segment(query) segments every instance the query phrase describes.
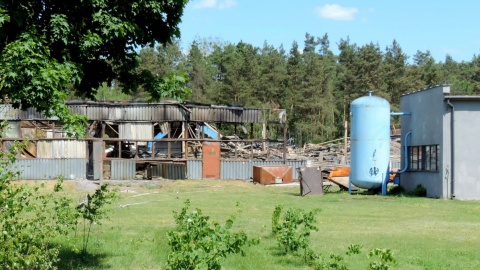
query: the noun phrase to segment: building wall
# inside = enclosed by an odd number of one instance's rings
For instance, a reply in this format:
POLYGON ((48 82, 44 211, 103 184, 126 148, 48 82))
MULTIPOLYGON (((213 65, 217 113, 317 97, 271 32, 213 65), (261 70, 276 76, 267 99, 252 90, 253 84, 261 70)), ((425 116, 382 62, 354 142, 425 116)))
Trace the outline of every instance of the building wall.
POLYGON ((478 141, 478 134, 480 134, 480 102, 477 100, 456 100, 452 99, 451 102, 454 107, 454 163, 453 193, 455 198, 467 200, 476 199, 480 199, 480 167, 479 163, 480 157, 480 144, 478 141))
MULTIPOLYGON (((448 193, 446 189, 447 185, 443 180, 446 168, 443 156, 445 151, 444 131, 445 117, 445 113, 447 113, 447 108, 444 102, 444 93, 449 93, 449 86, 440 86, 408 94, 401 97, 401 112, 411 112, 411 115, 402 116, 402 149, 405 145, 405 136, 410 130, 412 132, 408 142, 408 146, 435 145, 440 145, 439 172, 429 172, 407 171, 400 176, 400 185, 404 187, 406 191, 412 191, 419 183, 427 189, 427 196, 432 197, 446 197, 448 193)), ((403 150, 402 153, 402 168, 405 168, 405 155, 403 150)))

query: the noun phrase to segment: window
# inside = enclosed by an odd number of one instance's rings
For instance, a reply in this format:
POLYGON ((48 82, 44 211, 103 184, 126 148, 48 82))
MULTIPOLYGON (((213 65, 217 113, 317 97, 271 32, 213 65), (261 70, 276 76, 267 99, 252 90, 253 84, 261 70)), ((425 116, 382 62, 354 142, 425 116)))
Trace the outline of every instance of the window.
POLYGON ((422 146, 411 146, 408 148, 409 164, 409 171, 439 171, 438 162, 440 148, 439 145, 424 145, 422 146))

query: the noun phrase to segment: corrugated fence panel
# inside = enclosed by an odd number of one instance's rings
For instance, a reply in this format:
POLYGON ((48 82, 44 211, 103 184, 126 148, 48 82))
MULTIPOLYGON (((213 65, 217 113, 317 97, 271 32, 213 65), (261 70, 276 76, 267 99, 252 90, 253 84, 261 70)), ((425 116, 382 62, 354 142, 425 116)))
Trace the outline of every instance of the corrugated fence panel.
POLYGON ((188 160, 187 163, 187 178, 190 179, 201 179, 202 177, 202 160, 188 160))
POLYGON ((45 180, 58 178, 60 176, 70 180, 79 179, 86 179, 86 167, 87 159, 20 159, 16 161, 14 167, 20 171, 19 179, 32 180, 45 180))
POLYGON ((184 164, 177 163, 173 163, 171 164, 165 164, 165 179, 177 180, 182 179, 186 179, 186 165, 184 164))
POLYGON ((131 180, 135 179, 136 171, 136 164, 135 160, 112 160, 111 163, 111 179, 114 180, 131 180))
POLYGON ((176 180, 182 179, 186 179, 187 167, 185 164, 181 163, 160 163, 155 166, 149 167, 148 172, 149 176, 154 178, 157 177, 161 177, 165 179, 176 180))
POLYGON ((221 170, 221 179, 227 180, 228 179, 240 179, 245 180, 250 179, 250 177, 253 173, 249 171, 253 171, 252 162, 252 161, 221 161, 220 172, 221 170))

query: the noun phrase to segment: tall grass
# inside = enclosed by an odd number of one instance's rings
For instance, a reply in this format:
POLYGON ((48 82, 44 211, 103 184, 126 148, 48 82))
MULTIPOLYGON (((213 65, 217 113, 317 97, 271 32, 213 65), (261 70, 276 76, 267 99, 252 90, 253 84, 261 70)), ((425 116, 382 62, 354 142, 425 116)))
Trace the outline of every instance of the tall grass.
MULTIPOLYGON (((243 230, 251 237, 260 238, 260 244, 246 248, 246 258, 236 254, 227 258, 223 264, 224 269, 308 269, 299 258, 283 255, 271 233, 271 218, 275 205, 304 208, 307 212, 319 207, 323 210, 317 214, 318 232, 312 232, 311 247, 318 253, 324 255, 344 253, 350 244, 362 245, 362 254, 347 258, 350 269, 365 269, 369 261, 366 255, 372 248, 387 248, 392 250, 397 261, 396 269, 480 269, 480 260, 477 256, 480 245, 480 202, 447 200, 398 196, 356 195, 340 192, 334 192, 319 196, 301 197, 299 187, 278 187, 255 185, 241 181, 188 180, 184 181, 164 181, 152 186, 119 186, 120 198, 112 207, 109 220, 104 221, 102 226, 93 226, 88 258, 78 258, 72 263, 66 264, 72 259, 71 244, 62 255, 63 266, 79 269, 164 269, 168 249, 166 233, 175 226, 172 211, 179 211, 186 199, 190 200, 192 209, 199 208, 214 221, 224 222, 236 209, 239 201, 241 212, 237 217, 233 229, 243 230)), ((71 196, 77 196, 73 190, 71 196)))

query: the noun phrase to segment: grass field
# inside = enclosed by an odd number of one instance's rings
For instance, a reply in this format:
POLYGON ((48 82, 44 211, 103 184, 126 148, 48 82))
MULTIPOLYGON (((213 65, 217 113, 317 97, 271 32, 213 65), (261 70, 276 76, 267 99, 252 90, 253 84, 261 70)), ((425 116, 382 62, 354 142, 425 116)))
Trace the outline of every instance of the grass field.
MULTIPOLYGON (((480 269, 480 202, 407 197, 403 196, 353 195, 342 192, 331 192, 321 196, 301 197, 299 187, 263 186, 241 181, 188 180, 153 182, 148 185, 117 185, 120 198, 111 206, 110 219, 93 227, 88 257, 82 260, 77 258, 73 265, 64 261, 63 268, 90 269, 164 269, 168 250, 166 233, 175 226, 172 211, 180 211, 186 198, 191 201, 191 208, 199 208, 214 221, 223 222, 237 210, 236 203, 240 204, 241 213, 237 215, 233 230, 244 230, 248 236, 260 238, 260 244, 246 248, 246 257, 231 255, 222 263, 223 269, 309 269, 299 258, 281 255, 271 234, 271 218, 275 205, 303 208, 308 211, 318 207, 322 210, 317 216, 318 232, 314 232, 311 238, 311 247, 318 253, 324 255, 344 253, 350 244, 362 245, 362 254, 349 256, 347 262, 350 269, 366 269, 368 263, 367 252, 374 248, 387 248, 392 250, 397 261, 394 269, 480 269)), ((62 252, 62 258, 71 258, 71 245, 62 252)), ((88 191, 75 191, 71 192, 79 198, 88 191)))

